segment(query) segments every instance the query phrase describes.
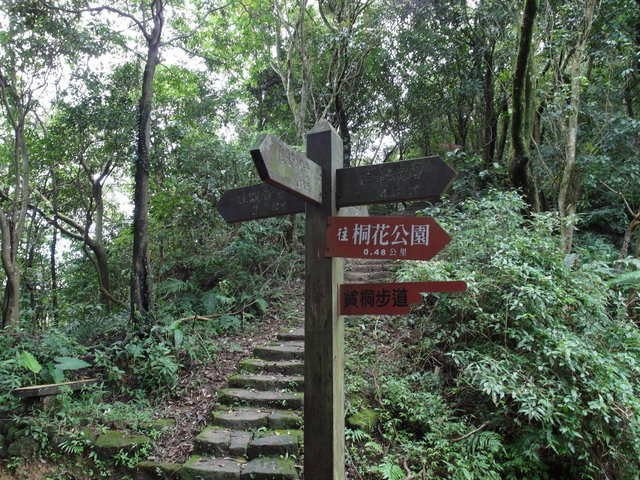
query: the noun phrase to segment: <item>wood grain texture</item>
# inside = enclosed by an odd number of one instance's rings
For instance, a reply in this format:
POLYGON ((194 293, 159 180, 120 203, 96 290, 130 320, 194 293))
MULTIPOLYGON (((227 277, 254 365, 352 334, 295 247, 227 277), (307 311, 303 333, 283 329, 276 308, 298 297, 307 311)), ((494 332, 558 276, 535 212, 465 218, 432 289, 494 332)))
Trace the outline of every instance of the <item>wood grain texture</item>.
POLYGON ((343 266, 341 258, 328 258, 324 255, 327 218, 336 215, 335 194, 336 170, 342 166, 342 142, 328 122, 322 121, 307 135, 307 157, 318 163, 322 169, 322 205, 307 204, 306 217, 305 339, 305 437, 304 476, 306 480, 341 480, 345 479, 344 448, 344 327, 342 319, 338 314, 337 291, 343 277, 343 266))

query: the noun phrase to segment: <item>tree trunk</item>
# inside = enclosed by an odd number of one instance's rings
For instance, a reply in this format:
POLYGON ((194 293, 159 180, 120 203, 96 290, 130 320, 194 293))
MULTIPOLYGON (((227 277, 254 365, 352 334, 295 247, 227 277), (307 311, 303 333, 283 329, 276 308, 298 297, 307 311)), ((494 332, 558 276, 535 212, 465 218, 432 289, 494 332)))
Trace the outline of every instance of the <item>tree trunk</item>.
POLYGON ((21 278, 18 260, 18 256, 22 234, 27 216, 29 195, 29 160, 25 130, 26 117, 30 109, 30 94, 26 93, 22 95, 14 89, 18 82, 14 71, 11 78, 7 79, 0 64, 0 98, 14 133, 13 168, 13 197, 7 202, 10 206, 8 211, 0 210, 0 232, 1 238, 0 253, 6 277, 5 296, 3 300, 2 318, 3 328, 20 325, 20 282, 21 278))
POLYGON ((595 6, 595 0, 586 0, 585 5, 584 21, 583 28, 572 59, 570 70, 571 93, 570 94, 568 119, 564 125, 565 139, 565 162, 560 183, 558 198, 558 211, 562 219, 561 232, 562 249, 566 253, 571 252, 575 226, 579 185, 576 157, 577 153, 578 121, 582 88, 582 65, 586 57, 586 48, 588 39, 593 21, 595 6))
POLYGON ((153 28, 149 35, 145 32, 145 37, 148 43, 148 52, 143 77, 141 97, 139 107, 138 132, 137 153, 135 167, 135 174, 133 252, 131 289, 131 317, 132 323, 140 328, 149 328, 151 321, 152 289, 150 273, 150 256, 148 223, 149 207, 150 150, 150 120, 155 72, 159 59, 159 52, 160 40, 163 24, 163 0, 155 0, 150 4, 153 11, 153 28))
POLYGON ((339 123, 339 130, 343 143, 343 163, 344 167, 351 167, 351 137, 348 123, 348 119, 344 104, 341 95, 337 94, 334 100, 334 106, 339 123))
MULTIPOLYGON (((51 287, 51 294, 53 317, 53 326, 58 327, 59 323, 58 300, 57 262, 56 255, 57 251, 58 235, 57 220, 54 221, 52 236, 52 242, 50 246, 50 265, 51 287)), ((57 175, 55 170, 51 169, 50 173, 52 181, 52 202, 54 217, 54 219, 58 213, 57 175)))
POLYGON ((530 115, 532 99, 532 73, 533 57, 532 44, 534 24, 537 11, 537 0, 525 0, 524 10, 522 20, 513 86, 513 104, 511 121, 512 135, 512 151, 508 161, 508 168, 511 185, 522 193, 531 211, 539 212, 539 202, 536 181, 531 168, 529 154, 531 115, 530 115))
POLYGON ((493 53, 494 45, 492 44, 486 50, 483 55, 485 66, 484 85, 483 89, 484 97, 484 110, 483 143, 483 161, 487 169, 494 161, 494 155, 496 146, 497 128, 497 118, 494 105, 494 94, 493 53))

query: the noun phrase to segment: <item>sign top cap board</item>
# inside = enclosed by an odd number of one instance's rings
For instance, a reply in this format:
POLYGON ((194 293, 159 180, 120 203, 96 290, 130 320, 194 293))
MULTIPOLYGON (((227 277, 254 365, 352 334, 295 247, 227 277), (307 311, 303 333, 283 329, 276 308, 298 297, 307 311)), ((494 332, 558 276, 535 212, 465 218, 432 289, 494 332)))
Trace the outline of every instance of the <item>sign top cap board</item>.
POLYGON ((430 199, 436 199, 446 192, 457 177, 456 173, 440 156, 435 156, 388 163, 346 168, 336 170, 336 201, 338 207, 430 199))
POLYGON ((261 179, 265 182, 282 189, 306 201, 315 205, 321 204, 321 167, 303 154, 289 146, 270 133, 259 136, 250 152, 261 179))

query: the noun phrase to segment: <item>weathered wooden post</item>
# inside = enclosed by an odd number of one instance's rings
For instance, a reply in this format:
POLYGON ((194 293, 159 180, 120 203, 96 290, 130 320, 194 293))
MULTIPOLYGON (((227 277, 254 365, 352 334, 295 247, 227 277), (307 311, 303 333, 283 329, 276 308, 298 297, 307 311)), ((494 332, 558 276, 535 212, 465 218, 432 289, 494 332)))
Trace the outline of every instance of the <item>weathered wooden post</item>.
POLYGON ((337 295, 339 286, 343 280, 343 262, 341 258, 325 257, 325 238, 328 217, 337 216, 336 197, 336 170, 342 167, 342 141, 328 122, 324 121, 317 124, 307 135, 307 157, 322 167, 321 183, 322 204, 318 205, 307 203, 306 212, 305 336, 305 375, 304 442, 305 446, 304 465, 304 480, 342 480, 345 474, 344 461, 344 328, 342 318, 338 313, 337 295))

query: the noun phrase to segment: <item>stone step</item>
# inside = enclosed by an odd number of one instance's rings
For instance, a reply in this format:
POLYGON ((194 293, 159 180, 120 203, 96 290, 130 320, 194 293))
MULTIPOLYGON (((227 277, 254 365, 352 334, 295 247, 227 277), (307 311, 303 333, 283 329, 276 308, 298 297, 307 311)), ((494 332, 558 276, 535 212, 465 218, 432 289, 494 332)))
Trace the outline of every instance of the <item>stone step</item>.
POLYGON ((304 377, 300 375, 257 374, 237 374, 228 378, 228 386, 231 388, 239 388, 261 390, 259 391, 276 390, 304 391, 304 377))
POLYGON ((344 277, 345 283, 366 283, 383 282, 389 280, 390 273, 386 271, 380 272, 363 273, 355 272, 345 272, 344 277))
POLYGON ((255 438, 249 443, 247 455, 249 459, 261 457, 269 457, 288 456, 299 457, 299 443, 302 436, 285 432, 281 434, 277 433, 269 434, 255 438))
POLYGON ((240 362, 237 369, 241 372, 260 373, 260 372, 290 375, 304 375, 304 362, 300 360, 265 361, 265 360, 253 358, 255 359, 246 359, 240 362))
POLYGON ((194 455, 184 464, 180 472, 182 480, 240 480, 243 469, 247 464, 239 460, 224 458, 211 458, 194 455))
POLYGON ((298 479, 298 474, 296 468, 296 459, 292 458, 270 457, 260 457, 252 460, 248 463, 242 472, 241 480, 294 480, 298 479))
POLYGON ((135 480, 146 480, 169 479, 179 479, 182 466, 182 464, 178 463, 143 461, 135 466, 135 480))
POLYGON ((266 457, 255 458, 247 463, 238 460, 223 458, 211 458, 194 455, 183 466, 181 470, 181 480, 296 480, 298 476, 294 458, 266 457))
POLYGON ((363 264, 359 265, 355 265, 345 271, 345 275, 356 273, 360 274, 365 273, 374 273, 387 272, 387 268, 386 265, 380 264, 363 264))
POLYGON ((236 430, 254 430, 266 428, 272 430, 300 429, 303 424, 303 418, 301 413, 293 410, 272 410, 240 408, 238 409, 225 409, 212 412, 211 424, 214 426, 236 430))
POLYGON ((281 341, 304 341, 304 328, 295 328, 285 331, 283 331, 277 334, 277 339, 281 341))
POLYGON ((289 409, 295 410, 302 409, 304 402, 304 394, 300 392, 292 393, 276 391, 260 391, 228 388, 218 392, 218 400, 221 405, 239 405, 244 406, 289 409))
POLYGON ((304 360, 304 342, 284 342, 280 344, 264 346, 255 346, 253 352, 254 356, 260 359, 269 361, 296 360, 304 360))
POLYGON ((253 439, 253 434, 245 431, 225 429, 210 426, 207 427, 195 437, 193 447, 193 454, 208 457, 243 457, 247 456, 248 448, 253 439))

